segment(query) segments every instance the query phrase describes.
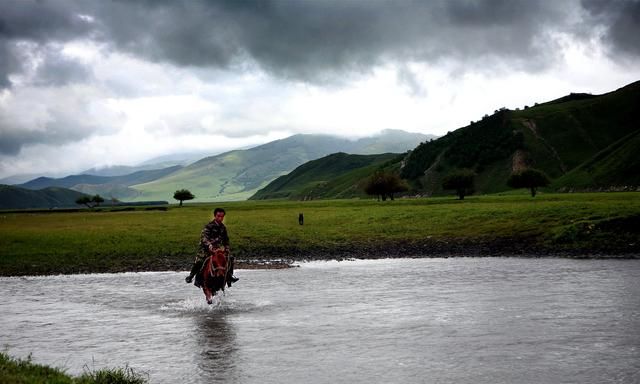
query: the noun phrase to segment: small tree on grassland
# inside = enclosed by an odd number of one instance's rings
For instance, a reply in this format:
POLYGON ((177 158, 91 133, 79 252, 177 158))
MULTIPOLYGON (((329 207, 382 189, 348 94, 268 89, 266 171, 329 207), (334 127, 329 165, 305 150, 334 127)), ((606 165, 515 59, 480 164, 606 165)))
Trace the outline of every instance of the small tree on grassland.
POLYGON ((375 172, 370 177, 367 181, 364 187, 364 191, 369 195, 376 196, 384 201, 389 197, 392 200, 394 200, 394 195, 397 193, 403 192, 408 190, 408 186, 406 182, 400 178, 397 174, 380 170, 375 172))
POLYGON ((76 204, 82 205, 86 205, 87 207, 91 209, 95 207, 95 206, 99 206, 105 200, 99 195, 95 195, 91 197, 85 195, 75 200, 76 204))
POLYGON ((475 172, 469 169, 460 169, 452 172, 443 178, 442 185, 443 189, 448 190, 455 190, 460 200, 463 200, 465 196, 473 193, 474 191, 473 185, 474 185, 475 172))
POLYGON ((97 194, 91 198, 92 202, 96 205, 94 206, 98 206, 106 200, 99 195, 97 194))
POLYGON ((189 190, 185 189, 183 189, 175 191, 173 197, 180 202, 179 206, 182 206, 183 201, 188 200, 194 199, 195 197, 189 190))
POLYGON ((543 172, 539 170, 531 168, 525 170, 517 173, 512 174, 509 178, 507 182, 508 186, 515 188, 526 188, 530 189, 531 195, 534 198, 536 194, 537 188, 542 187, 549 185, 550 181, 547 175, 543 172))

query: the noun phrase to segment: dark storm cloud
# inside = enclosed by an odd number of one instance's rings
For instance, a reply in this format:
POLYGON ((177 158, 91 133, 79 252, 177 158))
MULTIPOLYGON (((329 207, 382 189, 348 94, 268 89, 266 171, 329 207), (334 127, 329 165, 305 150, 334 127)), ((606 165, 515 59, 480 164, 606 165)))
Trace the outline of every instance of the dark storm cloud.
POLYGON ((116 44, 119 49, 182 65, 204 66, 211 65, 224 67, 250 61, 279 76, 305 80, 320 80, 352 71, 364 71, 386 62, 409 60, 434 62, 443 59, 457 59, 470 60, 470 66, 479 58, 506 58, 525 69, 538 68, 549 59, 549 43, 540 44, 548 39, 547 32, 555 28, 562 28, 570 7, 555 2, 507 1, 446 1, 434 2, 412 1, 260 1, 136 3, 99 3, 98 16, 104 24, 104 37, 116 44))
MULTIPOLYGON (((28 110, 28 105, 11 106, 7 108, 0 107, 0 155, 17 155, 24 146, 39 144, 62 145, 78 141, 94 134, 108 134, 113 132, 116 128, 103 122, 96 120, 91 114, 89 105, 83 105, 81 98, 71 98, 58 101, 58 105, 35 112, 28 110), (67 104, 71 105, 70 110, 61 107, 67 104), (30 112, 37 116, 29 116, 30 112)), ((36 102, 43 106, 48 101, 46 96, 36 102)), ((109 116, 117 125, 119 116, 109 116)))
POLYGON ((640 44, 637 37, 640 36, 640 1, 636 0, 620 1, 584 0, 582 3, 584 7, 594 19, 593 22, 603 26, 605 29, 605 34, 604 38, 608 43, 611 53, 615 55, 621 53, 635 57, 640 56, 640 44))
POLYGON ((57 145, 69 143, 86 137, 87 133, 92 131, 95 127, 85 126, 79 126, 77 121, 68 119, 56 120, 46 124, 39 130, 32 130, 33 126, 25 127, 20 125, 11 120, 5 119, 0 119, 0 150, 0 155, 17 155, 23 146, 44 143, 51 145, 57 145))
MULTIPOLYGON (((583 4, 592 22, 599 23, 606 31, 605 41, 612 43, 612 49, 639 56, 640 46, 633 40, 638 34, 638 1, 597 1, 573 2, 509 0, 413 1, 340 1, 336 0, 316 1, 92 1, 46 1, 24 0, 0 2, 0 53, 12 52, 8 44, 17 41, 31 41, 43 46, 49 43, 89 38, 106 44, 113 49, 147 59, 187 66, 244 69, 256 65, 277 76, 310 81, 337 78, 349 72, 365 72, 380 64, 407 60, 422 62, 462 61, 467 68, 499 64, 523 70, 538 70, 553 63, 555 53, 554 33, 574 33, 578 28, 573 17, 583 4)), ((19 69, 14 61, 2 57, 0 64, 0 86, 8 83, 8 74, 19 69)), ((591 35, 575 34, 587 40, 591 35)), ((69 77, 69 71, 60 75, 69 77)))
POLYGON ((40 50, 40 58, 42 62, 37 68, 34 78, 34 84, 41 86, 60 86, 72 83, 81 83, 91 79, 91 71, 87 66, 72 60, 60 54, 54 49, 50 47, 46 47, 40 50))
MULTIPOLYGON (((33 51, 43 50, 47 43, 58 41, 64 42, 82 36, 90 36, 92 28, 86 21, 82 19, 74 8, 73 4, 65 1, 47 1, 27 0, 13 1, 12 0, 0 1, 0 87, 5 88, 10 86, 9 75, 14 74, 19 74, 30 64, 24 56, 23 48, 19 44, 28 44, 33 51)), ((55 57, 49 52, 49 58, 55 57)), ((62 76, 70 76, 67 72, 62 76)), ((54 82, 59 83, 60 79, 54 82)))

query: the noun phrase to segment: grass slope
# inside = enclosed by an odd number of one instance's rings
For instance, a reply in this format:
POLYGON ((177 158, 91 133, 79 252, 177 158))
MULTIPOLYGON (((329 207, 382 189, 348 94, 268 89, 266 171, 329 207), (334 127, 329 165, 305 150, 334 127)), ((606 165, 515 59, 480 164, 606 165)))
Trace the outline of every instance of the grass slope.
POLYGON ((146 378, 133 370, 129 368, 117 369, 103 369, 85 373, 78 377, 72 377, 66 374, 63 370, 39 364, 33 363, 30 358, 26 359, 19 359, 13 358, 4 353, 0 353, 0 383, 41 384, 39 383, 56 384, 140 384, 148 382, 146 378))
POLYGON ((506 180, 512 171, 527 167, 533 167, 543 170, 553 179, 563 178, 553 184, 555 188, 598 188, 638 183, 633 171, 637 174, 637 162, 631 154, 639 150, 637 134, 640 130, 640 108, 640 81, 601 96, 573 94, 563 98, 522 110, 502 110, 436 140, 424 143, 415 148, 408 157, 402 172, 403 177, 413 181, 413 185, 429 195, 442 193, 440 182, 442 177, 456 168, 471 168, 478 173, 476 190, 481 193, 492 193, 507 190, 506 180), (579 169, 575 174, 569 176, 570 171, 579 169))
POLYGON ((310 161, 300 166, 288 174, 278 178, 252 196, 252 200, 274 199, 281 198, 296 199, 341 198, 359 196, 365 196, 360 187, 362 179, 367 177, 374 168, 399 156, 395 154, 365 155, 352 155, 344 153, 336 153, 316 160, 310 161))
MULTIPOLYGON (((453 198, 401 199, 384 203, 373 200, 257 201, 225 203, 227 226, 231 237, 232 253, 239 259, 306 259, 319 258, 472 255, 547 255, 640 254, 640 194, 628 192, 618 193, 540 194, 534 199, 523 191, 512 195, 471 196, 462 201, 453 198), (304 213, 305 225, 299 225, 297 219, 300 212, 304 213)), ((209 221, 214 204, 188 204, 181 208, 172 207, 166 211, 11 213, 0 215, 0 275, 156 270, 183 270, 188 268, 196 251, 201 229, 209 221)))
POLYGON ((163 177, 172 173, 182 168, 182 166, 172 166, 167 168, 152 170, 143 170, 120 176, 100 176, 81 174, 83 175, 73 175, 62 178, 58 178, 40 177, 18 186, 19 187, 35 190, 50 187, 72 188, 77 185, 98 185, 107 184, 128 186, 143 183, 163 177))
POLYGON ((373 149, 400 148, 405 151, 413 147, 427 136, 399 131, 388 131, 379 136, 354 141, 326 135, 296 135, 246 150, 237 150, 206 158, 188 166, 173 174, 150 182, 132 186, 141 193, 136 200, 168 200, 172 198, 174 191, 184 188, 190 190, 196 197, 195 201, 231 201, 246 200, 275 179, 289 172, 304 163, 336 152, 367 153, 373 149))
POLYGON ((640 130, 621 139, 598 153, 589 160, 556 180, 552 183, 552 188, 560 190, 572 190, 605 189, 613 187, 620 189, 637 188, 640 184, 640 158, 637 153, 640 146, 640 130))
POLYGON ((18 209, 43 208, 76 207, 75 201, 84 194, 79 192, 64 188, 51 187, 36 191, 18 187, 5 185, 0 185, 0 209, 18 209))

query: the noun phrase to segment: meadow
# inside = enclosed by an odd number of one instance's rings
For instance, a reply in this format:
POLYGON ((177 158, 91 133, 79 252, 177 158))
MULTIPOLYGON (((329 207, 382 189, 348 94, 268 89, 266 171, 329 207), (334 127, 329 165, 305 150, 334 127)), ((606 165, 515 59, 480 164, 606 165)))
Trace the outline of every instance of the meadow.
POLYGON ((254 261, 279 259, 290 260, 323 259, 351 257, 504 256, 635 257, 640 253, 640 193, 605 193, 541 194, 532 199, 525 190, 516 194, 471 196, 462 201, 449 197, 400 199, 383 202, 371 200, 262 201, 186 204, 182 207, 170 206, 166 211, 144 209, 113 211, 107 208, 74 212, 0 212, 0 275, 19 275, 118 271, 185 270, 190 266, 196 251, 201 229, 210 220, 212 209, 219 205, 227 210, 225 221, 231 238, 232 252, 238 260, 254 261), (298 213, 304 213, 304 226, 298 223, 298 213))

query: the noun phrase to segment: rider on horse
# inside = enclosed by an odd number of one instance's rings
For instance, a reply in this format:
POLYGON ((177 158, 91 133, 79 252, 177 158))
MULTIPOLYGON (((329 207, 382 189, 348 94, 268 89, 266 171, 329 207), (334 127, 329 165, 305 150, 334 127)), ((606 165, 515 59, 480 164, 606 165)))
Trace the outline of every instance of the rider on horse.
MULTIPOLYGON (((225 255, 229 260, 229 267, 227 273, 226 283, 230 288, 232 283, 240 280, 233 276, 233 263, 234 259, 229 254, 229 239, 226 228, 223 222, 225 215, 225 210, 221 208, 216 208, 213 213, 213 218, 203 229, 201 233, 200 244, 198 252, 189 276, 186 277, 185 281, 190 284, 193 280, 193 277, 196 276, 201 269, 206 258, 219 248, 224 248, 225 255)), ((200 283, 196 277, 195 285, 200 287, 200 283)))

